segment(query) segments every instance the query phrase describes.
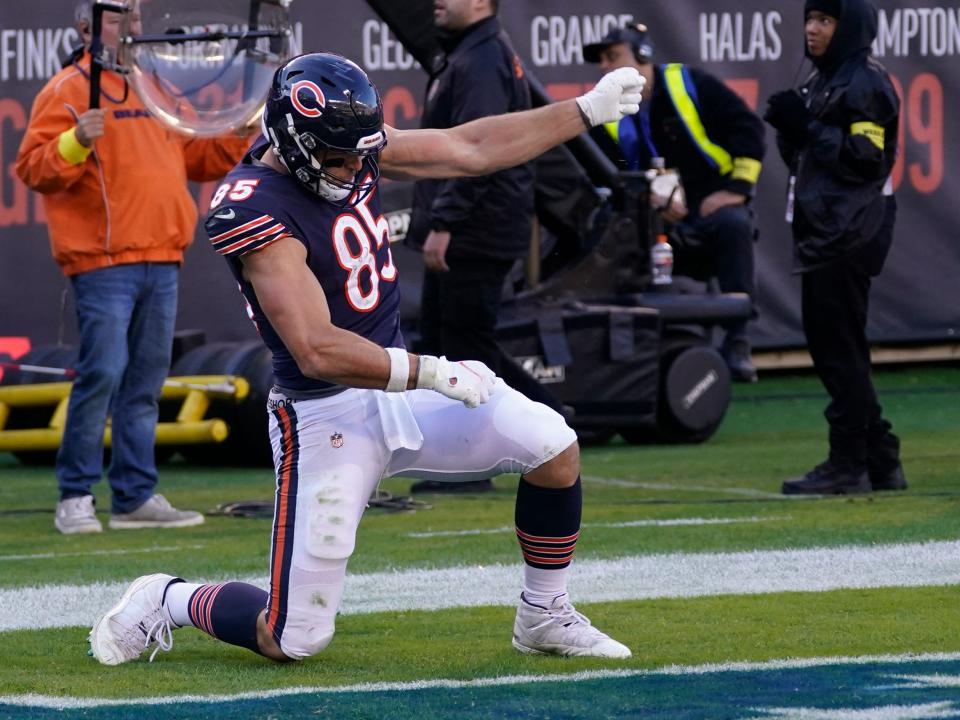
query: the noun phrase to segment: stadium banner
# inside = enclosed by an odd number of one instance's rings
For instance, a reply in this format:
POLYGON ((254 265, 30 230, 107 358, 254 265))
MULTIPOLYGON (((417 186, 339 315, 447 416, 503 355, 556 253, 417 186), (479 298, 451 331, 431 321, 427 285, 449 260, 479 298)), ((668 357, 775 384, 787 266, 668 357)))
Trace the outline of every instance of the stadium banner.
MULTIPOLYGON (((880 27, 875 53, 894 77, 903 101, 899 158, 892 178, 899 202, 896 239, 884 273, 874 285, 869 331, 876 342, 916 342, 954 339, 960 326, 960 242, 957 235, 960 170, 945 161, 960 155, 960 108, 960 2, 903 3, 899 0, 878 0, 880 27)), ((704 68, 727 82, 750 106, 762 112, 766 96, 799 82, 811 66, 803 61, 802 2, 775 0, 675 0, 666 4, 600 0, 587 4, 576 0, 508 0, 501 3, 501 18, 523 60, 556 100, 575 96, 598 80, 599 67, 583 63, 581 45, 598 40, 609 28, 636 20, 648 24, 657 62, 679 61, 704 68)), ((73 0, 0 2, 0 352, 19 357, 31 345, 76 341, 74 315, 67 281, 51 259, 42 203, 15 178, 14 160, 35 96, 79 38, 73 26, 73 0)), ((404 128, 417 126, 427 76, 368 4, 294 0, 291 10, 296 46, 304 51, 329 50, 351 57, 368 71, 382 94, 388 124, 404 128)), ((756 197, 760 234, 756 248, 760 317, 750 328, 757 347, 802 347, 798 278, 791 274, 791 239, 783 218, 786 175, 768 127, 768 151, 756 197)), ((244 340, 254 336, 230 274, 199 229, 182 272, 178 329, 203 328, 209 340, 244 340)), ((203 211, 216 184, 207 183, 193 188, 203 211)), ((420 295, 414 281, 403 288, 409 302, 420 295)), ((413 256, 400 260, 401 266, 417 262, 413 256)))

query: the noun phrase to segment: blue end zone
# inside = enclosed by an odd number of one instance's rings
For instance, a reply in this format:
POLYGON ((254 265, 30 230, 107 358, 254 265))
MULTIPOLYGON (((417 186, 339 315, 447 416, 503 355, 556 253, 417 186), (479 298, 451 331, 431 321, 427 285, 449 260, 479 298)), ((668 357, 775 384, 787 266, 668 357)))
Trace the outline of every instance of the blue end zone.
POLYGON ((309 694, 264 699, 164 705, 137 705, 61 710, 0 705, 0 718, 40 720, 150 720, 164 718, 206 720, 288 718, 305 717, 402 719, 466 718, 486 720, 555 718, 660 718, 674 720, 701 718, 788 718, 801 708, 833 711, 830 718, 842 718, 844 709, 853 713, 886 706, 900 706, 913 709, 890 717, 960 717, 960 660, 941 661, 883 662, 855 665, 848 664, 779 669, 728 670, 697 674, 652 674, 576 682, 540 682, 511 685, 309 694))

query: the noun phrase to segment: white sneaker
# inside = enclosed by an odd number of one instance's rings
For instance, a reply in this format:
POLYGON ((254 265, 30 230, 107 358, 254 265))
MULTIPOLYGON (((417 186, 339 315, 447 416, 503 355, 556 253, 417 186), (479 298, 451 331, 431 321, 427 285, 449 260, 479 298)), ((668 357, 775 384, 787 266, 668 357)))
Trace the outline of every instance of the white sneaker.
POLYGON ((173 528, 198 525, 204 523, 204 517, 201 513, 194 511, 185 511, 174 508, 163 495, 155 494, 148 499, 145 503, 131 513, 119 514, 112 514, 108 524, 111 529, 173 528))
POLYGON ((584 656, 614 658, 628 658, 633 654, 626 646, 614 640, 591 625, 590 621, 576 610, 570 602, 569 596, 565 593, 553 599, 549 608, 529 603, 522 594, 515 621, 512 644, 518 651, 529 654, 549 654, 567 656, 584 656))
POLYGON ((164 593, 170 582, 179 579, 167 574, 154 574, 139 577, 131 584, 117 604, 95 622, 89 636, 90 652, 101 664, 116 665, 136 659, 153 643, 157 645, 150 657, 151 663, 159 650, 169 651, 172 647, 172 630, 177 628, 167 611, 162 604, 164 593))
POLYGON ((97 533, 102 532, 102 526, 95 513, 94 506, 94 497, 90 494, 59 501, 56 508, 55 519, 55 528, 64 534, 74 534, 97 533))

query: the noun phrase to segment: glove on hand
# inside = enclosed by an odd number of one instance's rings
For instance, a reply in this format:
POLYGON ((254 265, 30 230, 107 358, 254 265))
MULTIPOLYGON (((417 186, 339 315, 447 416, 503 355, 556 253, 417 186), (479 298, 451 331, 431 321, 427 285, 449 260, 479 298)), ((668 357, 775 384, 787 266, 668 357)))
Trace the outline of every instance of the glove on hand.
POLYGON ((421 355, 416 387, 433 390, 453 399, 461 401, 467 408, 474 408, 488 401, 495 385, 496 375, 481 361, 461 361, 452 363, 444 357, 421 355))
POLYGON ((763 119, 779 131, 791 141, 801 144, 805 143, 807 139, 809 123, 814 119, 798 92, 791 89, 773 94, 768 100, 768 106, 764 114, 763 119))
POLYGON ((636 69, 623 67, 605 74, 593 89, 576 98, 576 102, 587 119, 591 127, 620 120, 623 116, 635 114, 639 111, 645 79, 636 69))

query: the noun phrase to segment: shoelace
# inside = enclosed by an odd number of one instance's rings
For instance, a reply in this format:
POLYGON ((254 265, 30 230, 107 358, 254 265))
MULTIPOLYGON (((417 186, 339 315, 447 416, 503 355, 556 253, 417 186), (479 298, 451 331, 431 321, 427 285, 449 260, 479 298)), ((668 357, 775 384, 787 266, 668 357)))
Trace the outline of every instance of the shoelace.
POLYGON ((530 629, 536 630, 551 624, 557 624, 563 627, 569 642, 579 637, 590 642, 607 636, 594 627, 589 619, 577 611, 570 602, 565 602, 559 606, 546 609, 543 620, 530 629))
POLYGON ((577 611, 571 603, 567 602, 562 604, 560 608, 550 609, 547 613, 563 626, 568 628, 573 625, 591 627, 591 621, 583 615, 577 611))
POLYGON ((149 658, 149 662, 153 662, 154 658, 159 651, 169 652, 173 648, 172 628, 170 623, 164 619, 158 619, 149 629, 146 636, 144 648, 148 648, 152 642, 156 641, 156 646, 151 654, 149 658))

